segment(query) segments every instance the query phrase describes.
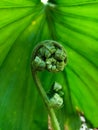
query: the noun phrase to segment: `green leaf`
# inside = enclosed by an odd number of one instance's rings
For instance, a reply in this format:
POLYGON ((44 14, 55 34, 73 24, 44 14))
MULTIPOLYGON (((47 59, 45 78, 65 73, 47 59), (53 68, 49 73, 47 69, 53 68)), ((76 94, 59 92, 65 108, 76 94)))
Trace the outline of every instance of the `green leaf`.
POLYGON ((61 1, 54 0, 52 4, 48 5, 44 5, 38 0, 12 0, 1 0, 0 3, 0 130, 41 130, 48 129, 47 117, 48 117, 47 111, 33 81, 31 74, 30 66, 31 58, 32 51, 35 45, 41 41, 50 39, 55 40, 61 43, 65 48, 67 52, 68 58, 68 63, 63 73, 57 74, 52 74, 44 72, 40 75, 43 85, 48 92, 50 86, 55 80, 61 83, 63 87, 64 93, 64 106, 61 110, 57 111, 57 116, 60 122, 62 129, 64 129, 64 124, 72 130, 76 130, 80 123, 76 111, 76 109, 83 112, 89 123, 94 127, 98 127, 98 112, 97 108, 98 98, 97 94, 98 90, 98 69, 97 71, 98 65, 98 42, 97 44, 98 38, 98 1, 92 0, 73 0, 59 0, 61 1), (47 77, 43 81, 43 76, 47 77))

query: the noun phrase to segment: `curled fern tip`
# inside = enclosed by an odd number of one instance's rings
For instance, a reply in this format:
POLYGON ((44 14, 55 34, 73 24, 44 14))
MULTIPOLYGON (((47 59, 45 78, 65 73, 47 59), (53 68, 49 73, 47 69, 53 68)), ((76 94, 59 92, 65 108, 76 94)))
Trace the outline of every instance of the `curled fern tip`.
POLYGON ((33 70, 39 71, 43 70, 47 70, 51 72, 54 72, 63 71, 65 66, 67 62, 67 57, 66 53, 64 49, 58 42, 50 40, 45 40, 47 41, 44 41, 40 43, 36 46, 34 50, 32 59, 32 63, 31 65, 33 70))

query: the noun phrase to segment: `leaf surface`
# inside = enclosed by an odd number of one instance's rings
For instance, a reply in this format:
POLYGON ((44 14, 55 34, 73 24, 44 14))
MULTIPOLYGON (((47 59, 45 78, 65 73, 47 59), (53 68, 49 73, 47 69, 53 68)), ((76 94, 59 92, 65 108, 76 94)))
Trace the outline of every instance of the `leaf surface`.
MULTIPOLYGON (((67 52, 68 58, 68 63, 63 73, 57 74, 51 74, 46 72, 41 74, 40 77, 43 85, 47 92, 51 85, 55 80, 59 82, 63 85, 64 94, 64 107, 59 111, 57 113, 59 121, 64 123, 69 125, 72 130, 76 130, 76 127, 78 127, 79 120, 76 114, 76 109, 83 112, 89 123, 91 123, 93 127, 98 127, 98 113, 97 109, 98 97, 97 95, 98 91, 98 69, 97 71, 98 65, 98 42, 97 44, 98 38, 98 1, 92 0, 75 0, 74 2, 71 0, 66 1, 62 0, 58 1, 52 1, 55 6, 46 6, 42 4, 39 0, 27 1, 29 0, 1 0, 0 3, 0 130, 38 130, 47 129, 47 111, 37 91, 33 80, 31 75, 30 64, 32 51, 35 45, 40 42, 44 40, 50 39, 55 40, 59 42, 63 45, 67 52), (43 76, 47 77, 43 81, 43 76)), ((62 130, 64 127, 62 124, 62 130)))

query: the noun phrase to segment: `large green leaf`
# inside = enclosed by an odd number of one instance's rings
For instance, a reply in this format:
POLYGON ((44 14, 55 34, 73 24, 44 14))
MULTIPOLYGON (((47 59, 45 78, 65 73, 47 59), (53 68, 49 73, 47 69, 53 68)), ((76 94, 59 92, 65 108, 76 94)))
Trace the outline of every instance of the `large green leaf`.
POLYGON ((37 91, 31 76, 30 64, 32 51, 34 47, 38 42, 49 39, 55 40, 61 43, 65 48, 67 52, 68 58, 68 64, 63 73, 58 74, 42 73, 40 77, 43 84, 46 88, 46 91, 48 91, 49 87, 54 80, 58 81, 63 85, 63 89, 65 93, 64 100, 64 107, 57 114, 65 123, 69 121, 68 125, 72 125, 73 129, 71 130, 76 130, 75 126, 76 126, 77 118, 75 111, 76 107, 79 111, 84 112, 85 116, 88 120, 94 127, 98 127, 98 113, 97 106, 98 98, 97 94, 98 90, 98 73, 97 69, 98 65, 98 35, 98 1, 92 0, 73 0, 75 1, 70 0, 64 1, 66 0, 55 0, 51 1, 56 5, 48 6, 44 5, 38 0, 6 0, 1 0, 0 3, 0 130, 40 130, 47 129, 47 112, 42 101, 40 96, 37 91), (43 75, 47 78, 43 81, 43 75), (75 125, 73 127, 72 121, 75 125))

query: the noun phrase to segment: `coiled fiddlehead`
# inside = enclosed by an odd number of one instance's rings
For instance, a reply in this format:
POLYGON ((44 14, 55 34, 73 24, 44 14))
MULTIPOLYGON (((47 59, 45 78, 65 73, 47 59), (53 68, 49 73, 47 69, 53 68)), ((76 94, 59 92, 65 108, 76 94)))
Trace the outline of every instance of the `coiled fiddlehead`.
POLYGON ((54 91, 55 91, 53 95, 51 96, 53 97, 49 97, 47 93, 45 91, 37 75, 37 72, 40 71, 46 70, 50 72, 56 72, 63 71, 64 68, 66 64, 67 60, 67 56, 65 51, 61 45, 55 41, 49 40, 45 40, 47 41, 44 41, 38 44, 33 51, 32 56, 31 65, 32 75, 33 77, 39 92, 48 110, 49 114, 51 118, 52 123, 54 130, 61 130, 57 119, 55 113, 53 109, 56 107, 56 108, 60 108, 61 107, 63 103, 63 99, 61 95, 59 94, 62 93, 61 88, 62 90, 62 86, 59 84, 55 82, 54 86, 53 87, 54 91))
POLYGON ((49 40, 42 42, 35 48, 32 59, 32 70, 41 71, 41 70, 45 70, 45 69, 51 72, 54 72, 63 71, 64 68, 66 64, 67 60, 67 56, 65 51, 61 45, 54 41, 50 41, 49 40))

